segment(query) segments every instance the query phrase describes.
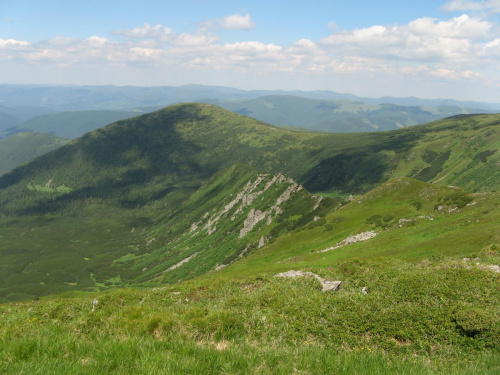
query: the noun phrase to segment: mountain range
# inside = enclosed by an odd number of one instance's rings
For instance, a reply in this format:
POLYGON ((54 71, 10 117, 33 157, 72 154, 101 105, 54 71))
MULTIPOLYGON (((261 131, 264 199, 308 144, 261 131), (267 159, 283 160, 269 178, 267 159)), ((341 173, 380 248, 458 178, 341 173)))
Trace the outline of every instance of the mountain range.
POLYGON ((296 96, 310 99, 325 100, 346 100, 365 103, 373 105, 388 104, 393 104, 405 106, 424 106, 428 107, 441 106, 456 106, 496 111, 500 110, 500 103, 489 103, 469 101, 460 101, 449 99, 424 99, 412 97, 406 98, 383 97, 379 98, 360 97, 352 94, 341 93, 325 90, 308 91, 258 90, 243 90, 229 87, 197 85, 150 87, 120 86, 76 86, 22 85, 0 84, 0 104, 9 107, 27 107, 44 108, 57 111, 100 110, 129 110, 137 107, 158 106, 164 106, 181 102, 189 102, 207 99, 230 100, 236 100, 255 99, 259 97, 272 95, 285 96, 296 96))
MULTIPOLYGON (((28 220, 35 215, 54 216, 51 220, 68 217, 87 218, 103 217, 114 222, 117 216, 119 224, 149 230, 149 225, 173 228, 191 216, 175 233, 188 233, 192 224, 199 221, 209 233, 215 226, 209 208, 192 216, 196 209, 208 204, 215 207, 225 206, 230 196, 237 196, 258 173, 269 174, 261 181, 283 180, 266 200, 278 200, 277 194, 298 183, 311 193, 331 198, 322 203, 332 209, 335 200, 365 193, 394 178, 408 177, 428 183, 458 186, 468 191, 487 192, 498 190, 500 186, 498 115, 460 116, 428 124, 386 132, 351 134, 335 134, 296 132, 271 126, 248 117, 239 115, 209 104, 181 104, 130 119, 120 121, 89 133, 0 177, 0 211, 3 218, 22 217, 28 220), (226 185, 218 180, 209 193, 205 184, 217 178, 233 182, 226 185), (235 165, 247 165, 252 172, 238 166, 236 177, 222 171, 234 170, 235 165), (203 199, 189 203, 200 194, 203 199)), ((172 249, 157 241, 150 245, 137 247, 148 257, 138 256, 125 263, 132 279, 139 276, 134 271, 156 258, 161 259, 154 270, 166 267, 201 250, 187 242, 176 248, 174 257, 166 256, 172 249), (181 248, 192 249, 186 254, 181 248)), ((309 224, 314 216, 324 217, 320 209, 316 215, 304 212, 317 204, 311 196, 310 202, 296 213, 293 225, 285 220, 279 227, 291 229, 309 224)), ((206 264, 205 270, 239 254, 250 243, 234 238, 227 249, 206 264)), ((120 251, 104 262, 99 258, 99 267, 107 267, 106 274, 117 259, 128 254, 128 247, 113 250, 111 245, 106 251, 120 251)), ((241 221, 251 208, 265 213, 267 208, 248 205, 242 213, 241 221)), ((265 238, 274 238, 283 231, 270 226, 273 235, 264 230, 265 238)), ((13 242, 9 251, 28 260, 26 254, 13 250, 20 245, 13 242)), ((244 193, 252 195, 263 182, 254 182, 256 186, 244 193)), ((172 243, 173 237, 164 233, 165 243, 172 243)), ((11 289, 5 288, 1 295, 6 299, 11 289)), ((266 217, 257 215, 262 220, 273 220, 270 212, 266 217)), ((86 277, 98 272, 91 267, 86 277)), ((55 245, 54 250, 60 257, 63 253, 55 245)), ((235 227, 223 233, 238 233, 235 227)), ((279 204, 274 210, 283 211, 279 204)), ((230 215, 227 210, 221 217, 230 215)))
MULTIPOLYGON (((463 114, 424 124, 387 131, 356 133, 328 133, 290 130, 206 103, 183 103, 115 122, 89 132, 0 176, 0 302, 0 311, 6 318, 0 325, 0 355, 34 367, 34 357, 51 364, 47 350, 23 339, 19 330, 29 327, 35 341, 49 334, 55 346, 69 341, 82 345, 93 337, 118 358, 127 342, 159 347, 175 336, 179 351, 197 347, 217 358, 226 350, 250 363, 256 345, 276 359, 289 353, 292 367, 303 368, 299 358, 310 358, 306 352, 325 357, 329 349, 360 361, 361 348, 373 348, 382 360, 375 371, 399 373, 407 360, 412 373, 418 365, 425 371, 473 371, 478 355, 486 356, 479 369, 495 371, 500 330, 498 280, 500 237, 500 172, 500 114, 463 114), (342 281, 339 291, 322 292, 317 280, 342 281), (275 276, 298 270, 302 276, 291 280, 275 276), (398 364, 387 371, 390 357, 398 364), (304 353, 295 352, 296 345, 304 345, 304 353)), ((64 366, 80 366, 87 357, 69 348, 78 361, 64 366)), ((258 103, 284 100, 288 98, 257 99, 258 103)), ((366 352, 368 364, 376 358, 366 352)), ((11 364, 5 359, 0 370, 11 364)))

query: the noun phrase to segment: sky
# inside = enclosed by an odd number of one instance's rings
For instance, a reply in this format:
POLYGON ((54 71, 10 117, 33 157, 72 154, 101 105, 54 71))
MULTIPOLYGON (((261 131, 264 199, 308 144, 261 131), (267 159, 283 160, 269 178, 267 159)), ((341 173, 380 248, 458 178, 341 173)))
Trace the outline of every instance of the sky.
POLYGON ((394 96, 398 97, 445 98, 500 103, 500 0, 425 0, 413 1, 391 0, 175 0, 98 0, 0 0, 0 83, 19 84, 173 86, 192 84, 226 86, 244 89, 325 90, 371 97, 394 96))

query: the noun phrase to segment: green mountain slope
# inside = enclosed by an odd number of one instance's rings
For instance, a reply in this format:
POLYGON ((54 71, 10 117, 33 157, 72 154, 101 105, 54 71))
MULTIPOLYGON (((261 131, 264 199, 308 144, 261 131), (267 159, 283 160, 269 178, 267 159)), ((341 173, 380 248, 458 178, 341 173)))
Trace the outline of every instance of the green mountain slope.
POLYGON ((258 270, 262 272, 280 272, 290 269, 300 269, 308 266, 323 267, 334 265, 338 267, 346 262, 383 259, 398 259, 415 262, 434 257, 442 258, 448 256, 460 259, 464 257, 475 258, 480 255, 484 256, 488 253, 495 254, 500 246, 500 215, 498 209, 500 205, 500 197, 498 193, 468 193, 456 187, 440 186, 406 178, 399 178, 390 181, 355 199, 338 209, 330 212, 320 220, 306 226, 298 232, 292 232, 278 239, 272 244, 251 254, 248 258, 220 271, 220 277, 227 273, 231 278, 253 274, 258 270), (357 237, 361 233, 369 234, 357 237), (348 237, 351 241, 343 241, 348 237))
POLYGON ((497 190, 500 182, 497 170, 499 159, 499 115, 489 115, 456 117, 425 125, 386 132, 359 134, 329 134, 294 132, 270 126, 252 119, 207 104, 181 104, 131 119, 123 120, 87 134, 59 149, 7 174, 0 179, 0 209, 3 214, 39 213, 61 211, 80 213, 97 202, 106 209, 141 207, 173 192, 188 188, 198 188, 201 183, 218 171, 239 163, 248 164, 260 172, 283 173, 302 184, 311 192, 337 192, 343 194, 364 192, 393 177, 406 176, 430 182, 440 181, 473 190, 497 190))
POLYGON ((31 106, 26 106, 26 102, 16 106, 9 107, 11 106, 0 105, 0 138, 10 135, 16 132, 25 131, 26 129, 19 128, 15 127, 20 123, 34 117, 49 113, 54 112, 53 110, 46 108, 31 106))
POLYGON ((282 175, 258 174, 253 168, 238 164, 215 175, 184 203, 176 212, 161 220, 149 235, 152 239, 147 242, 153 247, 150 241, 154 238, 154 251, 133 261, 133 269, 141 270, 142 274, 137 280, 148 280, 160 276, 159 280, 170 282, 199 275, 216 268, 223 268, 253 251, 275 240, 283 232, 290 231, 310 222, 333 206, 333 202, 316 196, 312 196, 294 181, 282 175))
POLYGON ((28 161, 62 146, 68 142, 68 140, 48 134, 34 133, 18 133, 5 138, 0 139, 0 175, 1 175, 22 164, 28 161))
POLYGON ((484 113, 484 110, 475 109, 456 106, 439 106, 433 107, 407 106, 392 104, 373 104, 344 100, 325 100, 309 99, 293 96, 283 96, 275 95, 250 99, 226 101, 222 100, 210 100, 205 102, 215 104, 240 114, 246 115, 277 126, 293 126, 313 130, 338 133, 363 132, 391 130, 437 120, 459 114, 484 113))
POLYGON ((388 132, 345 134, 291 132, 207 104, 183 104, 115 123, 85 135, 0 177, 0 302, 0 372, 98 372, 235 373, 374 373, 494 373, 498 370, 499 300, 500 197, 498 175, 499 115, 462 116, 388 132), (337 291, 323 292, 320 280, 343 282, 337 291), (304 276, 290 279, 275 276, 288 271, 302 271, 304 276))
POLYGON ((238 164, 215 175, 182 204, 174 208, 168 206, 173 197, 168 195, 151 206, 140 210, 122 210, 119 216, 112 214, 71 218, 51 215, 42 217, 23 217, 3 220, 2 248, 0 256, 5 260, 1 269, 0 298, 9 300, 73 290, 93 290, 100 287, 149 281, 170 282, 193 277, 214 269, 218 266, 226 266, 254 250, 274 241, 282 233, 314 221, 315 217, 323 214, 334 205, 332 200, 313 196, 293 181, 281 175, 260 174, 250 167, 238 164), (155 205, 162 208, 155 210, 155 205))
MULTIPOLYGON (((208 261, 208 272, 192 281, 142 290, 123 289, 113 292, 1 305, 0 310, 4 318, 0 324, 0 368, 6 373, 28 367, 39 372, 49 369, 89 372, 152 372, 173 373, 195 371, 213 373, 229 370, 236 373, 287 373, 300 370, 306 373, 348 372, 371 373, 437 373, 441 374, 495 373, 498 368, 498 335, 500 331, 498 277, 495 267, 499 262, 499 193, 470 194, 455 188, 443 187, 405 178, 392 180, 339 208, 324 211, 318 220, 306 221, 261 248, 256 248, 225 267, 215 267, 214 256, 236 238, 216 234, 240 227, 241 221, 232 228, 231 217, 254 193, 254 204, 264 210, 274 205, 279 192, 294 185, 277 178, 257 174, 249 167, 238 165, 218 174, 185 203, 181 217, 166 217, 145 238, 151 247, 164 236, 175 240, 155 252, 165 252, 164 266, 158 267, 162 259, 151 251, 153 269, 144 269, 145 276, 159 271, 156 281, 170 281, 170 271, 176 281, 194 274, 208 261), (276 277, 276 273, 290 270, 313 273, 325 279, 343 281, 339 291, 324 293, 315 277, 288 279, 276 277), (177 261, 199 244, 198 254, 182 264, 177 261), (351 239, 361 231, 377 233, 357 242, 351 239), (194 218, 201 219, 186 229, 186 225, 194 218), (221 190, 233 193, 226 197, 221 190)), ((59 272, 66 273, 66 290, 77 289, 76 284, 86 279, 90 289, 123 284, 117 276, 90 287, 94 274, 82 279, 65 268, 38 273, 46 279, 37 286, 44 289, 59 272)), ((134 263, 143 267, 143 258, 131 250, 115 264, 134 263)), ((33 278, 32 270, 40 265, 26 261, 27 265, 19 276, 33 278)), ((310 204, 319 200, 291 194, 296 210, 305 199, 310 204)), ((283 209, 281 223, 294 221, 295 211, 283 209)), ((253 241, 266 230, 267 221, 254 229, 253 241)), ((103 221, 90 224, 103 233, 103 221)), ((37 231, 45 225, 40 221, 32 223, 37 231)), ((127 243, 116 231, 113 240, 127 243)), ((129 231, 128 241, 141 230, 129 231)), ((111 240, 102 247, 115 246, 111 240)), ((96 244, 83 246, 81 251, 96 244)))
MULTIPOLYGON (((174 281, 199 275, 220 266, 225 266, 262 245, 271 243, 296 229, 311 225, 322 233, 335 223, 326 221, 325 211, 335 206, 334 200, 314 198, 307 191, 337 198, 365 192, 395 177, 409 177, 438 184, 461 186, 470 191, 494 191, 500 184, 498 172, 499 115, 463 116, 390 132, 354 134, 330 134, 295 132, 274 127, 211 105, 201 104, 182 104, 130 119, 120 121, 85 135, 0 177, 0 214, 3 219, 6 233, 2 240, 4 249, 10 254, 4 270, 4 298, 22 286, 18 279, 31 280, 22 275, 28 265, 40 261, 44 266, 32 268, 36 275, 30 289, 37 285, 34 295, 52 293, 56 290, 69 290, 147 281, 174 281), (53 263, 61 269, 78 269, 79 280, 56 277, 49 288, 39 288, 53 263), (95 230, 91 218, 102 221, 102 227, 110 230, 97 232, 95 247, 87 235, 95 230), (290 202, 276 203, 292 185, 295 189, 290 202), (224 209, 240 195, 249 198, 258 195, 248 206, 239 201, 224 209), (256 221, 253 229, 240 237, 242 226, 249 225, 247 220, 256 221), (80 217, 84 233, 76 234, 80 217), (38 225, 32 223, 40 215, 45 215, 38 225), (235 167, 238 162, 248 165, 235 167), (105 250, 98 243, 107 244, 105 250)), ((369 227, 364 217, 353 228, 369 227)), ((346 226, 339 235, 351 236, 346 226)), ((379 218, 371 218, 374 223, 385 223, 379 218)))

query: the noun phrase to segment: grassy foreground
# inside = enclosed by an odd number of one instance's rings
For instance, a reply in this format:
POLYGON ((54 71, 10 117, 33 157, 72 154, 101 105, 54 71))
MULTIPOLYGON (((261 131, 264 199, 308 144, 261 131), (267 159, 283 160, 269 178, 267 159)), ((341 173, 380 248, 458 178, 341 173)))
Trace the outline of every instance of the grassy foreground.
POLYGON ((147 290, 122 289, 93 295, 58 297, 31 302, 0 305, 0 374, 54 374, 58 373, 95 374, 117 373, 126 374, 314 374, 323 373, 372 374, 495 374, 500 370, 498 344, 500 333, 498 275, 487 266, 500 260, 497 251, 480 253, 481 261, 473 262, 456 258, 428 259, 415 263, 398 260, 351 262, 335 268, 307 269, 331 280, 343 280, 342 288, 336 292, 324 294, 314 278, 284 279, 267 274, 226 282, 213 277, 147 290), (360 290, 370 284, 366 295, 360 290))

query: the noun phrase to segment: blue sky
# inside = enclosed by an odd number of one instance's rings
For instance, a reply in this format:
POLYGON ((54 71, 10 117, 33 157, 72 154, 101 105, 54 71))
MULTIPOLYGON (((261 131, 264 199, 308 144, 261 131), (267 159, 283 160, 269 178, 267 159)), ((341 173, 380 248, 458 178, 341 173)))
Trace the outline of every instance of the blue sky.
POLYGON ((154 85, 210 84, 251 89, 295 89, 304 90, 325 89, 367 96, 412 96, 500 102, 500 0, 433 0, 410 1, 378 0, 243 1, 199 0, 170 1, 88 0, 84 1, 36 0, 0 0, 0 83, 154 85))

